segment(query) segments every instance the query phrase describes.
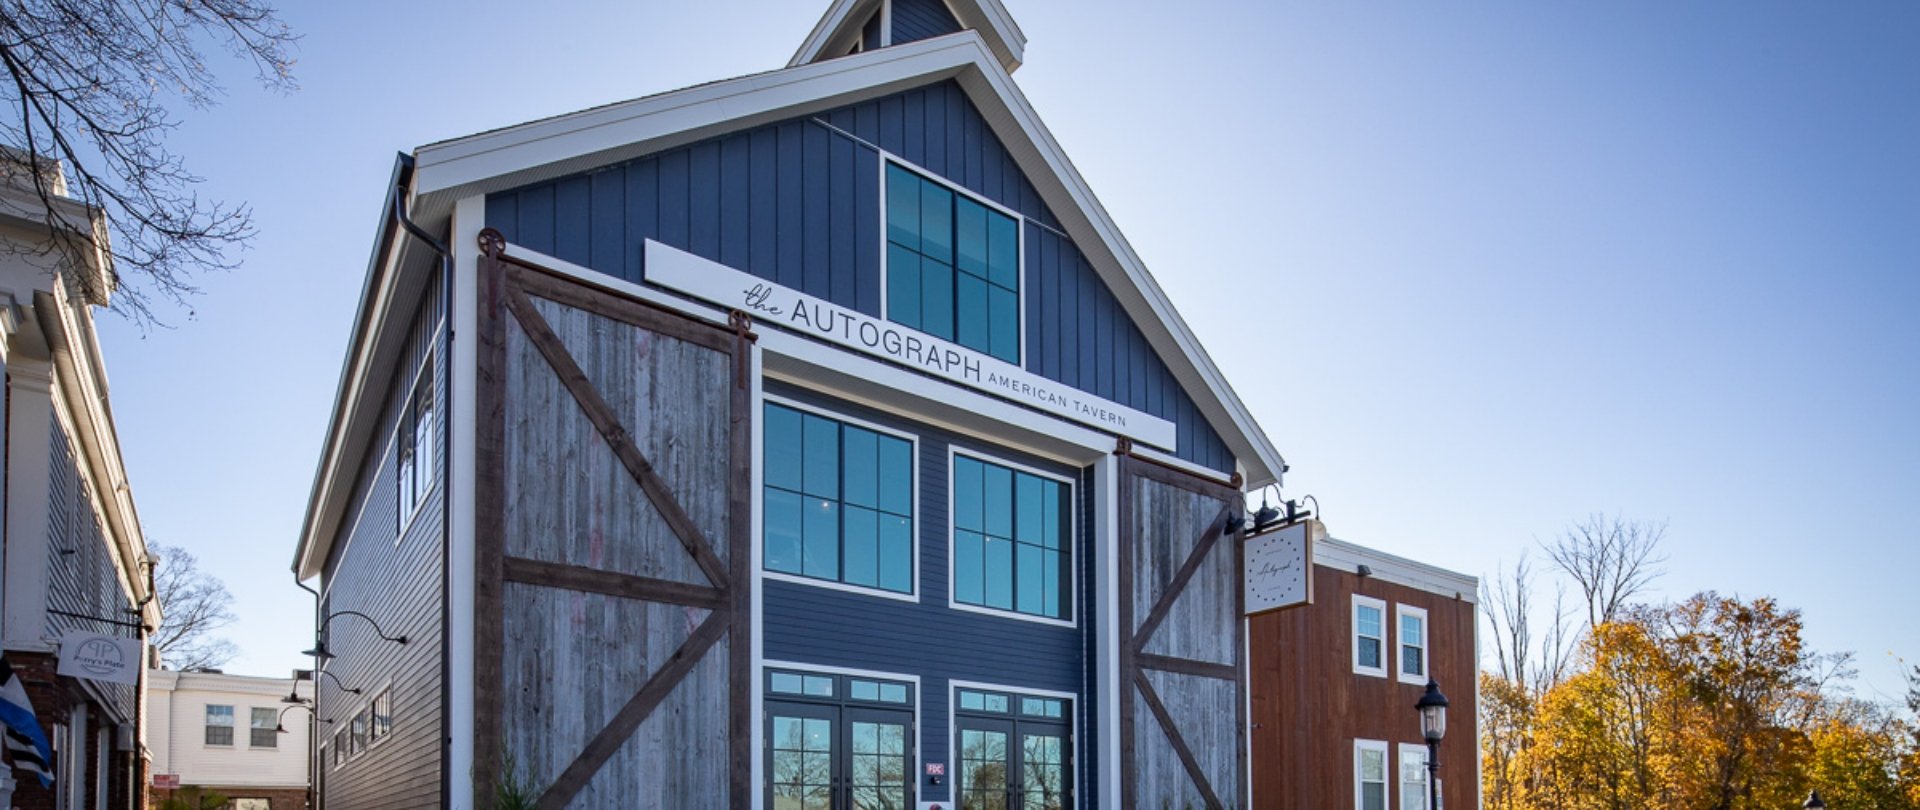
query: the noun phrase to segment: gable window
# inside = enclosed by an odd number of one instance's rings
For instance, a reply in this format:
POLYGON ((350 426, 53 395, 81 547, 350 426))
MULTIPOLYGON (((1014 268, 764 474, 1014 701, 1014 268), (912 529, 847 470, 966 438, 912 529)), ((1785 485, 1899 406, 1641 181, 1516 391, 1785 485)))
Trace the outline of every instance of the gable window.
POLYGON ((1399 748, 1400 766, 1400 810, 1433 810, 1428 807, 1430 795, 1428 783, 1430 772, 1427 766, 1428 751, 1423 745, 1401 744, 1399 748))
POLYGON ((205 708, 204 744, 212 746, 231 746, 234 742, 234 730, 235 720, 234 707, 230 705, 220 705, 208 704, 205 708))
POLYGON ((1072 620, 1071 487, 1063 481, 956 453, 952 461, 953 599, 957 603, 1060 620, 1072 620))
POLYGON ((768 401, 765 407, 764 450, 764 568, 769 571, 904 594, 914 592, 913 517, 913 444, 904 438, 768 401))
POLYGON ((887 316, 891 320, 1017 365, 1020 361, 1020 229, 1016 218, 901 166, 889 163, 886 170, 887 316))
POLYGON ((1429 663, 1427 621, 1427 612, 1421 608, 1404 605, 1396 605, 1398 647, 1397 666, 1400 680, 1407 683, 1424 684, 1429 680, 1429 663))
POLYGON ((1386 624, 1386 603, 1381 600, 1363 596, 1354 595, 1352 614, 1353 666, 1355 673, 1386 677, 1386 624))
POLYGON ((276 729, 278 718, 275 709, 254 707, 250 709, 250 746, 257 748, 277 748, 278 736, 276 729))
POLYGON ((1388 810, 1388 746, 1384 741, 1356 740, 1354 766, 1355 810, 1388 810))
POLYGON ((396 428, 397 487, 398 529, 403 532, 430 489, 433 481, 435 437, 434 386, 434 357, 430 353, 424 361, 396 428))

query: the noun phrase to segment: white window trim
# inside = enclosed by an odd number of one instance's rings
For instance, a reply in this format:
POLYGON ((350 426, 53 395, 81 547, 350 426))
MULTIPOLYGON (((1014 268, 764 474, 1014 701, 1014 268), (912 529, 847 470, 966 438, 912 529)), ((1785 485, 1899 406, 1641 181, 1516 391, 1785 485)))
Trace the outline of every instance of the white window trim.
MULTIPOLYGON (((1076 693, 968 680, 953 679, 949 681, 947 699, 947 728, 950 757, 949 789, 958 791, 959 761, 958 697, 961 690, 1000 692, 1018 697, 1025 696, 1064 700, 1069 717, 1064 719, 1070 735, 1075 767, 1071 768, 1069 776, 1074 781, 1073 802, 1067 810, 1077 807, 1085 787, 1080 778, 1082 770, 1078 765, 1085 754, 1083 747, 1082 721, 1079 697, 1076 693)), ((1011 711, 1008 716, 1013 719, 1022 716, 1016 711, 1011 711)))
POLYGON ((1432 657, 1431 626, 1426 609, 1403 604, 1395 604, 1394 634, 1397 640, 1394 646, 1394 668, 1399 682, 1424 686, 1432 677, 1433 661, 1432 657), (1424 672, 1415 674, 1404 671, 1404 647, 1417 646, 1421 651, 1424 672), (1421 644, 1413 645, 1407 643, 1401 625, 1402 620, 1407 617, 1419 618, 1421 626, 1421 644))
MULTIPOLYGON (((907 441, 910 447, 910 465, 914 478, 910 491, 910 552, 912 569, 910 573, 911 591, 906 593, 849 583, 766 569, 764 539, 764 476, 760 476, 754 495, 761 500, 762 519, 755 537, 756 565, 762 578, 913 603, 921 602, 919 585, 921 556, 919 501, 921 472, 919 468, 920 448, 917 435, 828 409, 767 392, 761 396, 761 402, 755 414, 757 424, 764 423, 765 405, 771 403, 907 441)), ((756 469, 764 470, 765 463, 763 438, 755 464, 756 469)))
MULTIPOLYGON (((1019 358, 1011 363, 1024 371, 1028 367, 1027 300, 1029 286, 1026 275, 1027 217, 1020 213, 952 181, 940 174, 876 145, 871 145, 880 158, 879 189, 880 310, 882 319, 895 325, 888 312, 888 286, 887 165, 892 162, 933 183, 1011 218, 1016 224, 1018 261, 1017 274, 1019 285, 1017 292, 1019 358)), ((985 350, 965 347, 986 357, 1001 360, 985 350)), ((956 323, 955 337, 948 342, 960 347, 956 323)))
POLYGON ((362 750, 370 750, 383 744, 393 736, 396 724, 393 720, 394 714, 393 710, 392 681, 388 681, 377 689, 369 690, 366 705, 368 717, 368 743, 362 750), (377 699, 383 695, 387 696, 388 706, 389 729, 385 734, 375 736, 376 720, 377 715, 375 711, 377 699))
POLYGON ((1389 810, 1393 807, 1393 786, 1396 780, 1396 775, 1393 768, 1394 763, 1386 741, 1355 739, 1354 744, 1354 753, 1351 764, 1353 779, 1353 801, 1355 810, 1364 810, 1363 777, 1362 757, 1365 752, 1372 751, 1380 754, 1383 768, 1383 795, 1384 803, 1389 810))
POLYGON ((203 704, 203 726, 202 743, 204 748, 235 749, 240 747, 237 739, 239 706, 232 704, 210 704, 203 704), (226 745, 206 742, 206 729, 225 726, 230 732, 230 741, 226 745), (230 722, 223 726, 210 722, 211 716, 206 710, 216 707, 223 707, 229 710, 228 718, 230 722))
MULTIPOLYGON (((254 729, 252 725, 252 712, 257 709, 266 708, 270 711, 276 711, 268 707, 254 707, 250 706, 248 709, 248 738, 246 747, 250 750, 267 751, 277 751, 282 749, 277 745, 278 739, 278 734, 276 733, 274 745, 254 745, 252 737, 252 733, 254 729)), ((280 719, 276 716, 276 723, 280 719)))
MULTIPOLYGON (((403 438, 411 442, 415 436, 402 437, 400 428, 406 423, 414 404, 414 396, 424 375, 430 370, 436 370, 435 361, 438 353, 437 343, 429 346, 419 366, 415 368, 406 389, 407 393, 402 402, 402 412, 397 418, 387 452, 394 466, 397 504, 400 468, 399 445, 403 438)), ((434 475, 429 478, 428 485, 414 494, 415 503, 398 505, 405 516, 398 520, 393 543, 397 546, 403 541, 446 476, 434 475)), ((446 435, 441 422, 445 417, 440 399, 433 399, 435 424, 432 428, 437 443, 443 440, 446 435)), ((444 316, 428 334, 437 336, 446 322, 444 316)), ((414 463, 416 467, 421 463, 416 446, 414 463)), ((436 390, 445 382, 436 378, 436 390)))
MULTIPOLYGON (((1409 757, 1418 758, 1421 764, 1420 799, 1423 806, 1428 804, 1431 794, 1428 783, 1433 774, 1425 767, 1429 749, 1423 744, 1400 743, 1398 747, 1399 761, 1395 764, 1399 767, 1393 770, 1393 783, 1400 791, 1403 806, 1406 798, 1405 791, 1407 786, 1403 770, 1409 757)), ((1430 806, 1425 810, 1434 810, 1430 806)))
POLYGON ((1390 628, 1388 619, 1391 614, 1384 600, 1355 594, 1352 598, 1352 606, 1349 617, 1349 630, 1348 635, 1352 668, 1355 673, 1382 678, 1387 677, 1387 656, 1394 653, 1394 649, 1390 642, 1390 628), (1362 606, 1376 608, 1380 614, 1381 633, 1380 642, 1382 660, 1377 668, 1362 665, 1360 661, 1358 640, 1361 638, 1358 617, 1359 610, 1362 606))
POLYGON ((1077 482, 1072 478, 1043 470, 970 447, 963 448, 956 443, 949 445, 946 469, 947 511, 947 587, 948 605, 950 609, 1061 627, 1077 628, 1082 606, 1078 603, 1078 577, 1081 549, 1078 544, 1077 514, 1079 507, 1077 482), (1071 556, 1067 581, 1068 587, 1062 596, 1070 611, 1071 619, 1061 619, 979 605, 958 602, 955 597, 956 573, 956 556, 953 473, 955 458, 960 455, 965 455, 978 460, 1059 482, 1066 486, 1069 497, 1067 524, 1067 545, 1071 556))

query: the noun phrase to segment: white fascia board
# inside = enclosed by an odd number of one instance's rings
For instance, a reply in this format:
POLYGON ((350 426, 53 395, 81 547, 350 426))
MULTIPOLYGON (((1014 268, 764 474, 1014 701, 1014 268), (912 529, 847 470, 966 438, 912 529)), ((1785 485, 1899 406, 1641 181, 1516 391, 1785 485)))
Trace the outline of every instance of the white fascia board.
POLYGON ((866 15, 855 17, 853 13, 856 9, 865 6, 870 8, 879 4, 883 0, 836 0, 823 15, 787 64, 788 68, 796 67, 816 61, 845 29, 850 18, 864 21, 866 15))
POLYGON ((849 104, 945 78, 956 78, 1129 314, 1187 391, 1212 394, 1195 397, 1196 405, 1240 461, 1248 488, 1279 482, 1286 463, 1242 403, 1006 71, 997 62, 976 30, 753 76, 709 84, 429 146, 418 151, 415 212, 443 209, 454 198, 508 189, 585 170, 732 131, 849 104))
POLYGON ((417 152, 414 190, 419 199, 416 212, 442 211, 453 199, 521 186, 637 157, 717 135, 837 107, 950 77, 986 59, 986 51, 976 34, 961 33, 808 65, 706 84, 422 147, 417 152))
POLYGON ((1370 577, 1450 598, 1455 598, 1473 604, 1478 604, 1478 581, 1475 577, 1329 537, 1316 540, 1313 545, 1314 564, 1353 573, 1364 563, 1371 571, 1370 577))
MULTIPOLYGON (((1027 38, 1000 0, 945 0, 948 9, 965 29, 977 31, 998 62, 1010 73, 1023 63, 1027 38)), ((822 17, 787 64, 791 68, 833 58, 838 49, 852 44, 849 33, 856 34, 880 0, 836 0, 822 17)))
POLYGON ((985 93, 969 84, 983 81, 1006 107, 1007 117, 999 120, 983 106, 982 111, 1018 161, 1038 160, 1048 170, 1026 172, 1077 244, 1090 259, 1116 297, 1163 358, 1183 358, 1188 362, 1168 364, 1187 391, 1206 390, 1214 397, 1196 397, 1198 407, 1219 432, 1243 464, 1247 488, 1279 483, 1287 464, 1248 411, 1096 197, 1008 74, 982 66, 980 72, 961 75, 960 82, 978 102, 985 93), (1018 128, 1022 138, 1011 138, 1002 127, 1008 123, 1018 128), (1107 248, 1106 256, 1091 248, 1097 244, 1107 248), (1152 325, 1161 324, 1166 332, 1157 334, 1152 325), (1070 205, 1053 204, 1063 195, 1070 205))

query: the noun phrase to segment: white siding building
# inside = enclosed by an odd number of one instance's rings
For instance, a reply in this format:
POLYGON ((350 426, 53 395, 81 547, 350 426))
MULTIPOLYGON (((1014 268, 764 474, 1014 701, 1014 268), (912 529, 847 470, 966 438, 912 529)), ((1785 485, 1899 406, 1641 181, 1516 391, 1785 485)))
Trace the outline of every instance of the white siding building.
MULTIPOLYGON (((299 810, 306 807, 311 711, 282 701, 292 691, 310 701, 313 682, 212 673, 152 670, 148 695, 150 770, 157 780, 167 775, 177 775, 182 790, 194 788, 227 796, 234 810, 299 810)), ((168 798, 169 790, 156 788, 152 793, 155 804, 168 798)))

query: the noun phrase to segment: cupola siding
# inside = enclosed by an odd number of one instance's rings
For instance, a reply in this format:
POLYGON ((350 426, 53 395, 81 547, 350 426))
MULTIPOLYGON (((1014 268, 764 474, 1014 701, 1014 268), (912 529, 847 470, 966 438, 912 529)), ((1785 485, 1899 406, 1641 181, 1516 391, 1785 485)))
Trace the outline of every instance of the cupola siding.
POLYGON ((963 28, 943 0, 892 0, 892 44, 900 44, 958 32, 963 28))
POLYGON ((947 80, 814 116, 770 124, 574 176, 488 195, 485 220, 512 243, 630 281, 644 280, 644 241, 651 239, 869 315, 882 317, 882 157, 874 148, 1024 216, 1025 368, 1030 372, 1173 422, 1178 430, 1176 456, 1220 472, 1233 471, 1233 455, 1123 309, 959 86, 947 80))

